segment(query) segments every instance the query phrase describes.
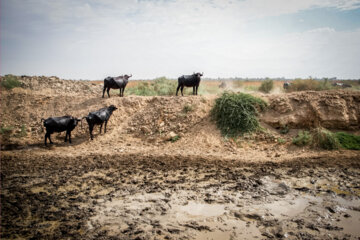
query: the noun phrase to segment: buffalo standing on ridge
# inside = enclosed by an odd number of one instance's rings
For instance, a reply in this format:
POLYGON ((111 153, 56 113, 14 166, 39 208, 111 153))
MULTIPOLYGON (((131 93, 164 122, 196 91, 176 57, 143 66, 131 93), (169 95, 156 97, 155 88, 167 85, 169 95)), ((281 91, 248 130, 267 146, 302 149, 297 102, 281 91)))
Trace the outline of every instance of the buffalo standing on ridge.
POLYGON ((110 97, 110 96, 109 92, 111 88, 114 89, 120 89, 120 97, 123 97, 124 95, 124 90, 128 82, 128 79, 133 76, 132 75, 128 75, 124 74, 126 75, 115 77, 108 77, 104 79, 103 93, 102 98, 104 98, 105 91, 106 89, 109 99, 110 97))
POLYGON ((178 94, 178 92, 181 87, 181 94, 183 97, 183 91, 184 87, 193 87, 193 95, 197 95, 200 82, 201 78, 203 75, 203 73, 195 73, 191 75, 184 75, 178 78, 178 86, 176 92, 176 97, 178 94))

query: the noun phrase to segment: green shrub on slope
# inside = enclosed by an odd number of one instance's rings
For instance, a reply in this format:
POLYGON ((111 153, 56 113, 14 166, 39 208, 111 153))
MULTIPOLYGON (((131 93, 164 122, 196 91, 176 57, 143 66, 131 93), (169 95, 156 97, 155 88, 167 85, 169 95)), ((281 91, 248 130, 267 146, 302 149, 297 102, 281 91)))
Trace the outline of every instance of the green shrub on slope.
POLYGON ((257 116, 259 110, 264 110, 267 105, 266 102, 249 94, 241 93, 234 93, 224 92, 220 98, 216 99, 215 104, 211 112, 213 120, 215 120, 218 127, 224 135, 232 136, 236 136, 245 133, 255 131, 259 127, 259 123, 256 116, 257 116))
POLYGON ((335 135, 339 142, 342 147, 346 149, 356 150, 360 150, 360 136, 357 136, 355 135, 342 132, 337 132, 339 133, 335 133, 335 135))

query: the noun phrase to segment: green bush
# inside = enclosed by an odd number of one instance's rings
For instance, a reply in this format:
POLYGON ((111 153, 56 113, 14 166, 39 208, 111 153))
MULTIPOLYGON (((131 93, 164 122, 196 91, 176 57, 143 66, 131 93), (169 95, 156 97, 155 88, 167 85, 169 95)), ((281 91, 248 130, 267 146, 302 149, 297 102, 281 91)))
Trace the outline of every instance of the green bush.
POLYGON ((175 95, 177 85, 177 81, 168 79, 164 77, 160 77, 160 78, 155 79, 153 84, 154 90, 156 93, 156 95, 161 95, 159 96, 168 95, 175 95))
POLYGON ((360 136, 357 136, 355 135, 342 132, 337 132, 339 133, 335 133, 335 135, 339 142, 342 147, 346 149, 356 150, 360 150, 360 136))
POLYGON ((142 82, 133 87, 132 87, 128 89, 128 93, 131 95, 146 96, 153 96, 160 95, 158 96, 171 95, 175 95, 177 84, 176 80, 171 80, 164 77, 160 77, 149 82, 142 82))
POLYGON ((293 138, 292 143, 298 146, 305 146, 310 144, 312 140, 312 137, 308 131, 299 131, 296 137, 293 138))
POLYGON ((5 75, 1 80, 1 86, 9 90, 10 89, 17 87, 20 87, 21 85, 21 84, 18 80, 16 76, 12 75, 5 75))
POLYGON ((315 80, 311 78, 307 79, 297 79, 291 82, 291 84, 286 91, 288 92, 297 91, 305 91, 310 90, 317 91, 328 90, 332 88, 330 84, 327 80, 315 80))
POLYGON ((267 79, 262 82, 260 88, 259 86, 259 91, 266 93, 268 93, 272 90, 274 85, 273 80, 267 79))
POLYGON ((312 139, 313 137, 312 144, 313 146, 328 150, 338 149, 340 148, 340 144, 335 134, 331 132, 326 129, 322 128, 317 128, 312 131, 312 139))
POLYGON ((156 95, 156 94, 153 88, 150 83, 146 82, 142 82, 133 87, 128 89, 127 93, 131 95, 144 96, 152 96, 156 95))
POLYGON ((214 106, 211 111, 211 115, 213 120, 215 120, 218 127, 224 135, 232 136, 236 136, 244 133, 251 132, 258 129, 259 125, 258 121, 256 117, 259 110, 264 110, 267 106, 266 102, 249 94, 241 93, 235 94, 237 93, 224 92, 221 97, 217 98, 214 106))

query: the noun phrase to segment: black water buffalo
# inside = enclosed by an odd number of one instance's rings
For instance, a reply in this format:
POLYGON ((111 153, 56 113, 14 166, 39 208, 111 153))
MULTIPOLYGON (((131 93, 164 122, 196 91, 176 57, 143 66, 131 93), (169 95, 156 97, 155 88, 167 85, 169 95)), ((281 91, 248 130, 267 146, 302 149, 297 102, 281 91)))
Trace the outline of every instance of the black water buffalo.
POLYGON ((103 92, 102 98, 104 98, 105 90, 107 90, 108 97, 110 98, 110 96, 109 92, 111 88, 116 89, 120 89, 120 97, 123 97, 124 95, 124 90, 128 82, 128 79, 133 76, 131 75, 122 75, 124 76, 112 77, 108 77, 104 79, 104 83, 103 92))
POLYGON ((351 84, 345 83, 340 83, 336 82, 331 84, 333 85, 331 86, 338 87, 346 88, 350 88, 353 86, 351 84))
POLYGON ((343 83, 339 83, 335 82, 336 83, 332 83, 332 86, 337 87, 343 87, 343 83))
POLYGON ((41 119, 41 122, 42 120, 45 128, 46 128, 45 141, 45 146, 47 146, 47 137, 51 143, 49 144, 53 144, 52 139, 51 141, 50 135, 55 132, 61 132, 66 131, 65 141, 66 143, 68 136, 69 138, 69 143, 71 143, 71 132, 77 125, 80 120, 71 116, 65 116, 61 117, 51 117, 47 119, 41 119))
POLYGON ((284 90, 285 89, 289 89, 289 88, 291 85, 291 83, 289 82, 285 82, 283 85, 284 90))
POLYGON ((101 131, 104 121, 105 123, 105 128, 104 133, 106 133, 107 122, 112 114, 117 108, 113 105, 111 105, 111 106, 97 110, 98 111, 91 112, 85 117, 87 122, 89 126, 89 129, 91 140, 93 140, 93 136, 92 132, 95 125, 100 125, 100 133, 101 135, 101 131))
POLYGON ((200 84, 201 76, 203 76, 203 73, 195 73, 191 75, 184 75, 178 78, 178 86, 176 92, 176 97, 178 94, 178 92, 181 87, 181 94, 183 97, 183 91, 184 87, 193 87, 193 95, 197 95, 199 84, 200 84))

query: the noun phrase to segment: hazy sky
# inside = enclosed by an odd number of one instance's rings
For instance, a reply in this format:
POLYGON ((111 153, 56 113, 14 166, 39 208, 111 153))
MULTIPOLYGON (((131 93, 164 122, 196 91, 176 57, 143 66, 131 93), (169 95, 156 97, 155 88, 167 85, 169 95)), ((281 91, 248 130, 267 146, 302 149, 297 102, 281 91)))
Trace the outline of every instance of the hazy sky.
POLYGON ((206 0, 202 1, 188 0, 53 0, 0 0, 0 75, 11 73, 18 75, 54 75, 68 79, 102 79, 106 77, 132 73, 134 79, 147 79, 164 76, 173 78, 196 71, 204 72, 205 77, 318 77, 360 78, 360 0, 206 0))

